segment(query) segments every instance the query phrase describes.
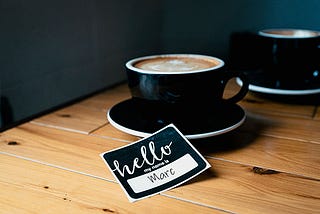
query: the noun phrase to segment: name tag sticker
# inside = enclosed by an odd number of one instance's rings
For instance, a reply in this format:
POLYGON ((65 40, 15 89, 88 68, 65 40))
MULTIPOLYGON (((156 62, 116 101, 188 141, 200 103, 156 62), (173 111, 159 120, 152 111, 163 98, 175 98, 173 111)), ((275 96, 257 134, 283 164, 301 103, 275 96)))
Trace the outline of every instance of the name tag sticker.
POLYGON ((207 169, 211 166, 203 157, 172 123, 150 136, 125 146, 103 153, 100 155, 126 194, 130 202, 133 202, 159 193, 173 188, 191 179, 207 169))

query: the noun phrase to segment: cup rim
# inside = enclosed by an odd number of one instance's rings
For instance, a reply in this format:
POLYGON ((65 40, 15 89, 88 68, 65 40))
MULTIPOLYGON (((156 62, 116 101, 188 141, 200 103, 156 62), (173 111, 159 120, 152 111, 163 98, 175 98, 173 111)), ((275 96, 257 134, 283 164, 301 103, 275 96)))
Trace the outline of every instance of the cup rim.
POLYGON ((159 54, 157 55, 153 55, 140 57, 129 60, 126 64, 126 67, 131 70, 139 73, 148 74, 173 74, 177 75, 186 74, 191 74, 204 72, 218 69, 224 66, 225 65, 224 61, 216 57, 206 55, 196 54, 159 54), (136 62, 147 59, 152 59, 158 57, 184 57, 203 58, 208 58, 217 61, 219 64, 215 66, 209 68, 196 70, 190 71, 182 71, 178 72, 170 71, 162 71, 146 70, 138 68, 133 66, 136 62))
POLYGON ((314 38, 320 36, 320 32, 315 30, 302 29, 288 28, 271 28, 269 29, 265 29, 258 31, 258 34, 265 37, 277 38, 294 39, 314 38), (282 35, 274 33, 271 32, 273 31, 295 31, 299 33, 295 35, 282 35), (305 34, 303 33, 309 33, 309 35, 305 34))

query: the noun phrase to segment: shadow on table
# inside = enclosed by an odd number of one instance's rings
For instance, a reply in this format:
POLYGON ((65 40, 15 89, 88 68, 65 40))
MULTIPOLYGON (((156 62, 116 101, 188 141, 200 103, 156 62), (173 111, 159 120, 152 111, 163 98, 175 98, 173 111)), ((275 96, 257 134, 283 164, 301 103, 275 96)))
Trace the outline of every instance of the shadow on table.
POLYGON ((271 126, 276 126, 275 122, 262 116, 254 114, 247 114, 247 117, 244 123, 238 128, 230 132, 220 135, 215 136, 208 138, 191 140, 191 143, 204 155, 214 155, 214 153, 225 152, 233 152, 231 151, 244 148, 255 142, 256 138, 266 129, 271 126))
MULTIPOLYGON (((276 126, 275 122, 270 120, 263 116, 252 114, 248 114, 245 122, 239 128, 228 133, 208 138, 189 141, 198 149, 200 153, 206 157, 210 156, 214 157, 216 153, 230 153, 247 147, 255 143, 256 140, 263 131, 264 130, 271 126, 276 126)), ((199 176, 186 183, 186 185, 197 182, 219 177, 219 174, 212 168, 209 170, 207 170, 199 176)))

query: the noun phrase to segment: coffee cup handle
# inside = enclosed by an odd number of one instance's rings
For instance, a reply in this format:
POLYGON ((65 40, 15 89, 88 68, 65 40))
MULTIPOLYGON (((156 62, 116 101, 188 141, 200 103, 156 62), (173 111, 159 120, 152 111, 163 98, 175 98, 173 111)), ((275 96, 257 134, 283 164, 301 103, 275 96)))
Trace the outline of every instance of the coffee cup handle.
POLYGON ((243 83, 239 86, 241 87, 239 91, 236 94, 229 98, 225 99, 224 100, 228 102, 235 103, 243 99, 249 90, 249 83, 246 77, 246 75, 241 72, 235 71, 228 71, 226 76, 223 81, 222 81, 224 85, 225 88, 229 80, 236 77, 240 79, 242 82, 243 83))

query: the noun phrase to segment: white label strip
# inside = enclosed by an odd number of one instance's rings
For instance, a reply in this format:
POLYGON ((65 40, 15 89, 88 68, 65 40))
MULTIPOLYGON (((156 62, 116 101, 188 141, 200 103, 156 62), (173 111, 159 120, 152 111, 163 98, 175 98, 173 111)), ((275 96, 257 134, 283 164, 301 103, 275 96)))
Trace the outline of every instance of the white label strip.
POLYGON ((187 154, 171 163, 168 164, 156 170, 146 174, 133 178, 127 180, 128 183, 135 193, 139 193, 159 186, 164 184, 177 178, 185 174, 198 166, 198 163, 192 158, 190 154, 187 154))

